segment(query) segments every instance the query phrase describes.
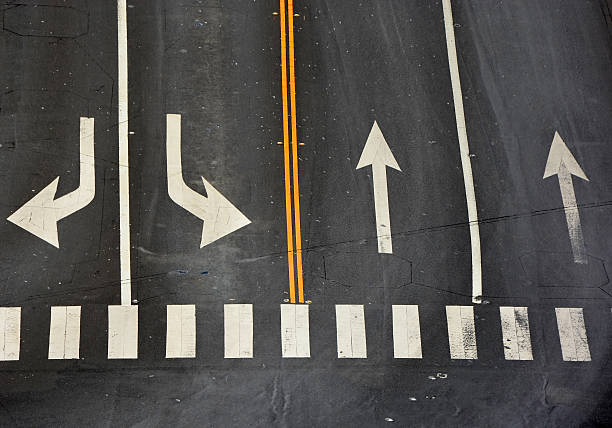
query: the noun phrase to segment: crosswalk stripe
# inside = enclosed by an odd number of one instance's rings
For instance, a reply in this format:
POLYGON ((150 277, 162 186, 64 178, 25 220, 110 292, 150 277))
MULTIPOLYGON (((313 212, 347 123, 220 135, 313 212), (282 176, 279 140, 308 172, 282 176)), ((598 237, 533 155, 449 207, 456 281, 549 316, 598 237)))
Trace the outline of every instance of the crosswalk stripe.
POLYGON ((450 350, 450 355, 452 359, 477 359, 477 352, 473 306, 446 306, 448 335, 450 350))
POLYGON ((195 358, 196 354, 196 324, 195 305, 167 305, 167 324, 166 347, 166 358, 195 358))
POLYGON ((253 358, 253 313, 251 304, 224 304, 224 358, 253 358))
POLYGON ((108 308, 108 359, 134 359, 138 358, 138 306, 134 305, 110 305, 108 308))
POLYGON ((282 358, 310 358, 309 318, 309 314, 308 305, 294 304, 281 304, 281 332, 282 354, 282 358))
POLYGON ((49 341, 48 359, 79 359, 80 335, 80 330, 81 306, 53 306, 51 310, 49 341))
POLYGON ((505 360, 533 360, 533 356, 531 342, 528 317, 528 309, 525 307, 499 307, 502 332, 505 360))
POLYGON ((19 360, 20 344, 21 307, 0 307, 0 360, 4 361, 19 360))
POLYGON ((394 358, 422 358, 421 339, 419 315, 418 305, 392 305, 393 327, 394 358))
POLYGON ((591 358, 582 308, 555 308, 563 361, 591 361, 591 358))
POLYGON ((365 325, 364 309, 363 305, 336 305, 337 350, 338 358, 367 358, 367 351, 365 325))

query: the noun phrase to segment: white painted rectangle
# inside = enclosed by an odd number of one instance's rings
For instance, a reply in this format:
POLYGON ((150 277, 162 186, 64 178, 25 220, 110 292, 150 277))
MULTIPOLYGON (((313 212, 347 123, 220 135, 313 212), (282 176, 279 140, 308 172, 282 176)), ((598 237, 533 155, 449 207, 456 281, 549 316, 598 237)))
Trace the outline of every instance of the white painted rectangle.
POLYGON ((253 313, 251 304, 224 304, 224 338, 225 350, 224 354, 225 358, 253 358, 253 313))
POLYGON ((19 360, 20 344, 20 331, 21 309, 20 307, 0 307, 0 361, 6 361, 19 360))
POLYGON ((502 331, 502 336, 505 360, 533 360, 533 357, 527 307, 500 307, 500 315, 502 331))
POLYGON ((309 326, 309 310, 308 305, 300 304, 281 304, 281 332, 282 354, 282 358, 310 358, 309 326))
POLYGON ((364 309, 363 305, 336 305, 337 348, 338 358, 367 358, 367 352, 364 309))
POLYGON ((563 360, 566 361, 591 361, 591 358, 582 308, 556 308, 555 310, 563 360))
POLYGON ((394 358, 422 358, 421 339, 419 314, 418 305, 392 305, 393 323, 394 358))
POLYGON ((452 359, 477 359, 477 352, 473 306, 446 306, 447 323, 450 351, 450 355, 452 359))
POLYGON ((132 305, 109 305, 108 310, 108 359, 134 359, 138 358, 138 306, 132 305))
POLYGON ((196 328, 195 305, 167 305, 167 329, 166 352, 166 358, 195 358, 196 354, 196 328))
POLYGON ((49 341, 48 359, 79 359, 81 306, 53 306, 51 310, 49 341))

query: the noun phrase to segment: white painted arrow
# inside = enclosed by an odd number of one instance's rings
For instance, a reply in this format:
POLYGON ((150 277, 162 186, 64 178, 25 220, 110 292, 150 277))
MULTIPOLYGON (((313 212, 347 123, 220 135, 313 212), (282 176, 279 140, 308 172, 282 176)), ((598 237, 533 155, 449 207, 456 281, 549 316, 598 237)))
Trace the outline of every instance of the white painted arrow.
POLYGON ((365 145, 356 169, 359 169, 372 164, 373 178, 373 187, 378 246, 378 253, 392 254, 392 240, 389 209, 388 186, 386 172, 386 167, 388 166, 397 170, 401 171, 376 121, 375 120, 365 145))
POLYGON ((559 176, 558 177, 566 219, 575 263, 584 264, 588 262, 577 204, 572 179, 572 174, 589 182, 589 180, 559 134, 555 132, 554 138, 549 153, 543 179, 555 175, 559 176))
POLYGON ((10 216, 6 219, 58 248, 59 244, 57 228, 57 222, 62 219, 85 207, 93 200, 95 193, 94 136, 94 118, 80 117, 80 183, 78 189, 54 200, 58 185, 59 176, 10 216))
POLYGON ((168 190, 170 198, 176 203, 197 217, 204 221, 200 248, 213 242, 251 223, 252 222, 234 206, 203 177, 202 178, 206 190, 207 198, 188 187, 184 181, 182 174, 181 147, 181 115, 175 114, 167 114, 167 162, 168 190))

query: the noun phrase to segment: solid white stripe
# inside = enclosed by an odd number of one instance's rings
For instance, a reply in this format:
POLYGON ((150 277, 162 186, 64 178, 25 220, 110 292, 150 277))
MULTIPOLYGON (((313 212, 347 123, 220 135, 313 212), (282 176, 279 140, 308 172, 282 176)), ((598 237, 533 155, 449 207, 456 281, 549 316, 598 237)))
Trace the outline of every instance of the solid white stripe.
POLYGON ((112 305, 108 307, 108 359, 136 359, 138 356, 138 306, 112 305))
POLYGON ((21 307, 0 307, 0 360, 4 361, 17 360, 19 359, 20 346, 20 331, 21 307))
POLYGON ((224 354, 225 358, 253 358, 253 325, 252 304, 225 304, 224 307, 224 354))
POLYGON ((129 130, 128 119, 128 68, 127 35, 127 19, 126 0, 118 0, 117 4, 118 16, 118 114, 119 160, 118 164, 119 174, 120 256, 121 305, 131 305, 131 289, 130 232, 129 183, 128 134, 129 130))
POLYGON ((394 358, 422 358, 421 339, 418 305, 392 305, 393 324, 394 358))
POLYGON ((472 264, 472 299, 474 303, 480 303, 483 291, 482 284, 481 251, 477 207, 475 193, 468 140, 466 128, 463 100, 457 57, 451 0, 442 0, 445 25, 448 59, 450 71, 457 128, 467 205, 470 229, 472 264))
POLYGON ((281 332, 282 354, 282 358, 306 358, 310 357, 309 333, 309 313, 308 305, 288 304, 281 304, 281 332))
POLYGON ((336 305, 336 320, 337 342, 337 348, 338 358, 367 358, 367 353, 364 310, 363 305, 336 305))
POLYGON ((166 349, 166 358, 195 358, 196 350, 195 351, 196 339, 195 314, 195 305, 167 305, 167 326, 166 349))
POLYGON ((555 308, 556 316, 563 361, 591 361, 590 353, 584 320, 582 308, 555 308))
POLYGON ((81 306, 56 306, 51 308, 51 312, 49 342, 48 359, 79 359, 80 334, 80 326, 81 306))
POLYGON ((532 348, 530 334, 528 316, 528 311, 526 307, 500 307, 500 314, 505 360, 533 360, 532 348))

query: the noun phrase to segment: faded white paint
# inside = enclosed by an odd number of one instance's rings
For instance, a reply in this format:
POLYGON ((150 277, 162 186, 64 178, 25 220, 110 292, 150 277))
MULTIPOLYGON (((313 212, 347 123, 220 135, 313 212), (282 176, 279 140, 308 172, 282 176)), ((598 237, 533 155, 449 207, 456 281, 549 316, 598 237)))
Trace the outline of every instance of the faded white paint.
POLYGON ((206 197, 189 188, 184 181, 182 174, 181 145, 181 115, 175 114, 167 114, 167 162, 168 192, 171 199, 176 203, 197 217, 204 221, 200 248, 213 242, 251 223, 249 219, 245 216, 228 200, 205 179, 201 176, 207 193, 206 197))
POLYGON ((48 359, 79 359, 81 306, 55 306, 51 308, 50 329, 49 340, 48 359))
POLYGON ((253 358, 253 313, 251 304, 224 304, 224 358, 253 358))
POLYGON ((338 358, 367 358, 367 352, 364 309, 363 305, 336 305, 336 320, 337 348, 338 358))
POLYGON ((586 175, 559 134, 556 131, 548 156, 543 179, 554 175, 558 176, 559 183, 572 251, 575 263, 582 264, 588 263, 588 257, 586 251, 572 177, 574 175, 583 179, 589 181, 586 175))
POLYGON ((124 305, 113 305, 108 307, 108 359, 136 359, 138 356, 138 306, 132 305, 128 306, 124 305))
POLYGON ((563 360, 566 361, 591 361, 591 358, 582 308, 556 308, 555 310, 563 360))
POLYGON ((482 298, 482 281, 481 248, 477 207, 471 162, 469 145, 466 127, 461 84, 458 65, 451 0, 442 0, 449 67, 450 71, 457 130, 460 149, 460 154, 467 205, 471 245, 472 269, 472 302, 481 304, 482 298))
POLYGON ((394 358, 414 358, 418 359, 422 358, 421 337, 418 305, 392 305, 393 329, 394 358))
POLYGON ((502 336, 505 360, 533 360, 532 346, 531 341, 527 307, 499 307, 502 331, 502 336))
POLYGON ((77 189, 57 199, 55 197, 60 177, 56 177, 53 181, 6 219, 11 222, 58 248, 59 242, 57 227, 57 222, 88 205, 95 198, 95 171, 94 148, 94 118, 80 117, 80 183, 77 189))
POLYGON ((167 305, 167 324, 166 347, 166 358, 196 358, 196 324, 195 305, 167 305))
POLYGON ((6 361, 19 360, 20 346, 20 333, 21 311, 21 307, 0 307, 0 361, 6 361))
POLYGON ((309 315, 309 309, 308 305, 300 304, 281 304, 281 332, 282 358, 310 358, 309 315))
POLYGON ((126 0, 117 0, 118 28, 118 130, 119 152, 118 168, 119 172, 119 197, 120 263, 121 295, 121 305, 131 305, 131 257, 129 187, 129 147, 128 135, 129 131, 128 114, 128 68, 127 31, 127 17, 126 0))
POLYGON ((450 352, 451 359, 477 359, 477 351, 473 306, 446 306, 447 323, 450 352))
POLYGON ((378 249, 378 253, 392 254, 392 237, 390 219, 389 207, 388 186, 386 172, 387 166, 395 169, 401 172, 401 170, 390 149, 376 121, 373 125, 363 150, 356 169, 371 165, 373 176, 373 188, 376 222, 378 249))

